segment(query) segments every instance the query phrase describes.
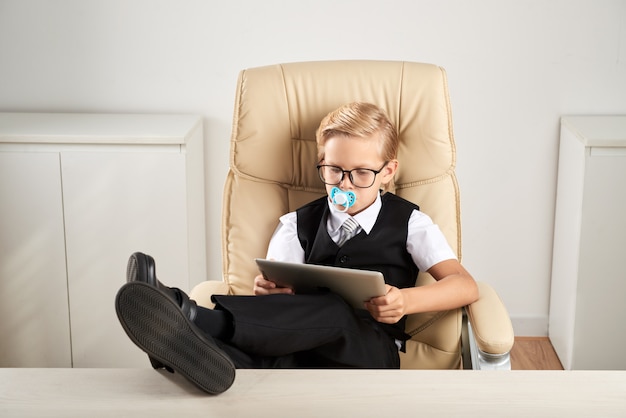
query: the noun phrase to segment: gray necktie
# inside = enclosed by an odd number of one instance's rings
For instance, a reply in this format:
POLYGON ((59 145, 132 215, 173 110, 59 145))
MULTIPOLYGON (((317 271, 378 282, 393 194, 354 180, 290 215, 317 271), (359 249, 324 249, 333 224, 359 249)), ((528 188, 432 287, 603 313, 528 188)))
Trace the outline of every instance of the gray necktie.
POLYGON ((337 245, 340 247, 347 241, 356 235, 356 232, 359 226, 358 222, 352 218, 348 218, 341 226, 340 236, 337 245))

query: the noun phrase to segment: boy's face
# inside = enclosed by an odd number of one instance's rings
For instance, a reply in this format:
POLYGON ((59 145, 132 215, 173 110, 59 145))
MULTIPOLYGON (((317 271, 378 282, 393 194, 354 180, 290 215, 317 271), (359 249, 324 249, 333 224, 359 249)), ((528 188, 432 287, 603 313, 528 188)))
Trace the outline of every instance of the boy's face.
MULTIPOLYGON (((374 138, 364 138, 335 136, 327 140, 324 149, 324 164, 337 166, 345 170, 360 168, 379 170, 383 167, 381 172, 375 177, 374 184, 368 188, 360 188, 353 185, 346 172, 341 183, 336 186, 345 191, 352 191, 356 196, 355 204, 348 209, 347 214, 354 215, 370 206, 375 200, 382 185, 389 183, 396 171, 398 164, 397 160, 390 161, 384 166, 385 162, 379 152, 379 141, 374 138)), ((326 185, 326 190, 329 195, 334 185, 326 185)))

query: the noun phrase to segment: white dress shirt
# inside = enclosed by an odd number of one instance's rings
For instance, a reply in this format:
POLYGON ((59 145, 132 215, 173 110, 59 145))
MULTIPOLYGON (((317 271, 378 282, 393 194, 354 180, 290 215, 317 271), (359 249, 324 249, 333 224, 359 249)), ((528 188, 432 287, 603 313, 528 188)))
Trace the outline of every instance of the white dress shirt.
MULTIPOLYGON (((439 262, 450 259, 457 259, 440 229, 429 216, 415 209, 408 220, 407 250, 420 271, 426 271, 439 262)), ((279 224, 270 241, 266 258, 289 262, 304 263, 305 255, 297 236, 297 212, 291 212, 279 218, 279 224)), ((362 229, 369 235, 375 223, 382 205, 380 194, 370 206, 353 217, 359 223, 358 234, 362 229)), ((341 225, 350 215, 340 211, 328 200, 330 212, 327 222, 327 230, 332 240, 337 242, 339 238, 341 225)))

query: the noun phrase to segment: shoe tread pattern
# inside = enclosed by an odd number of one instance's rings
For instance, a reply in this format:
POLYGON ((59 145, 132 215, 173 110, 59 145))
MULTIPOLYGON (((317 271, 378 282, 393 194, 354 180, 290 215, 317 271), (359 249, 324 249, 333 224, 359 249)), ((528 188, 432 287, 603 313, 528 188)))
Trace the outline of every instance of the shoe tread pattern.
POLYGON ((207 339, 202 332, 191 325, 179 307, 167 296, 158 289, 141 282, 135 282, 123 285, 116 298, 116 310, 122 326, 131 339, 151 357, 180 373, 206 392, 214 394, 221 393, 231 386, 235 377, 235 368, 231 360, 211 343, 207 339))

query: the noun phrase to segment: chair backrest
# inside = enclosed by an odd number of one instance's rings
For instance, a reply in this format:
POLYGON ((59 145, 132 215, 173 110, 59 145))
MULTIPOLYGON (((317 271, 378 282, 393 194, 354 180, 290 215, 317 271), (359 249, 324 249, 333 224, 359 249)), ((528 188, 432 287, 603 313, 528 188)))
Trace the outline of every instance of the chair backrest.
MULTIPOLYGON (((284 64, 241 70, 237 86, 231 142, 230 167, 225 187, 223 213, 223 276, 233 294, 251 294, 253 278, 258 272, 253 259, 265 256, 268 244, 280 216, 324 194, 325 190, 316 172, 317 156, 315 133, 322 118, 329 112, 348 102, 363 101, 374 103, 386 110, 392 122, 396 124, 400 135, 399 169, 390 190, 402 197, 414 202, 438 224, 459 257, 461 252, 459 195, 455 172, 455 148, 446 75, 441 67, 428 64, 388 61, 323 61, 284 64)), ((407 324, 407 332, 414 336, 402 358, 402 368, 454 368, 460 365, 460 310, 450 312, 412 315, 407 324)), ((426 274, 420 273, 418 284, 432 279, 426 274)))

